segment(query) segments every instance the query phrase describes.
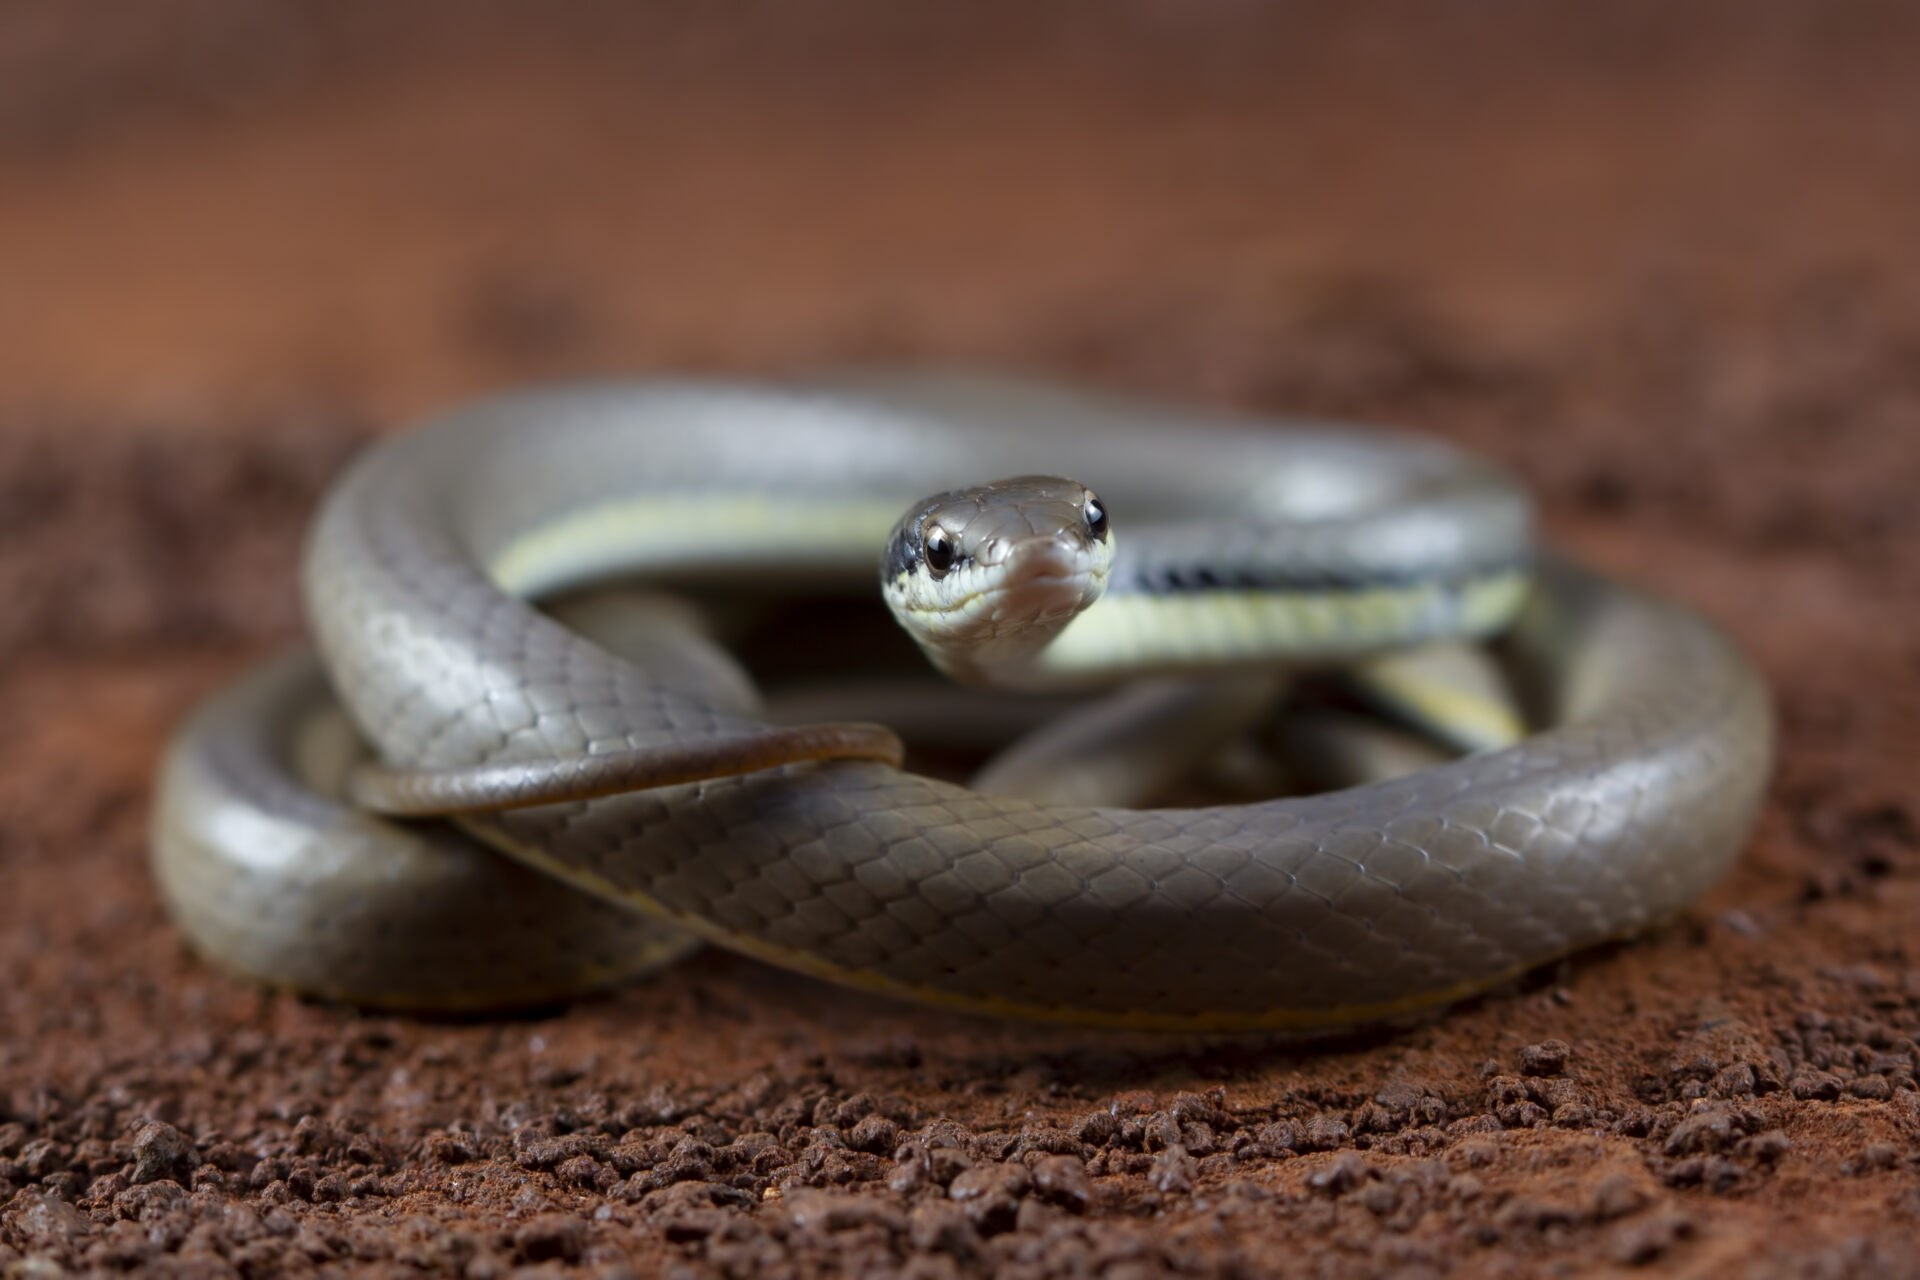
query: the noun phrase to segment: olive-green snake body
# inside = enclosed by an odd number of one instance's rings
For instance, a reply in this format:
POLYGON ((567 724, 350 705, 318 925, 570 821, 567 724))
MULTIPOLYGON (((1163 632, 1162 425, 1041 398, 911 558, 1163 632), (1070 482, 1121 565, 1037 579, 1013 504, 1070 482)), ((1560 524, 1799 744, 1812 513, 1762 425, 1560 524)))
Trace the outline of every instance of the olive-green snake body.
POLYGON ((1344 428, 1275 424, 1032 386, 927 378, 790 388, 666 381, 537 391, 483 403, 369 449, 326 499, 307 545, 304 590, 325 681, 308 658, 285 659, 212 700, 176 738, 162 773, 155 823, 156 868, 171 908, 205 955, 267 981, 376 1006, 466 1008, 529 1003, 644 970, 702 938, 831 980, 974 1011, 1158 1028, 1314 1030, 1399 1017, 1459 999, 1551 958, 1641 929, 1684 908, 1727 868, 1750 828, 1769 765, 1772 721, 1762 683, 1734 647, 1694 615, 1532 550, 1527 502, 1498 471, 1429 441, 1344 428), (1068 626, 1046 658, 1049 679, 1093 685, 1133 671, 1328 663, 1425 640, 1502 633, 1536 728, 1520 741, 1385 783, 1258 804, 1147 810, 1050 804, 983 794, 871 760, 815 761, 614 795, 418 824, 355 812, 326 778, 349 734, 326 716, 329 683, 358 733, 386 764, 431 772, 749 741, 764 727, 748 690, 691 630, 618 654, 528 603, 609 576, 871 585, 883 541, 901 512, 928 493, 1020 472, 1074 476, 1113 511, 1117 546, 1105 598, 1068 626))

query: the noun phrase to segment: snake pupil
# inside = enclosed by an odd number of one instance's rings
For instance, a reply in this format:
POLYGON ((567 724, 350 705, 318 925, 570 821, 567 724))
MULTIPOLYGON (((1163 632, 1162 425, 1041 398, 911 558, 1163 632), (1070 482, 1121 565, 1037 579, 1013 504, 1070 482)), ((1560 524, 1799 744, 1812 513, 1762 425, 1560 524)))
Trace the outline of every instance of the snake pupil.
POLYGON ((1090 534, 1096 539, 1103 540, 1106 536, 1108 528, 1108 517, 1105 509, 1096 496, 1089 492, 1084 503, 1084 513, 1090 534))
POLYGON ((943 528, 935 525, 928 528, 924 536, 924 558, 929 569, 936 578, 945 574, 954 566, 956 555, 953 541, 943 528))

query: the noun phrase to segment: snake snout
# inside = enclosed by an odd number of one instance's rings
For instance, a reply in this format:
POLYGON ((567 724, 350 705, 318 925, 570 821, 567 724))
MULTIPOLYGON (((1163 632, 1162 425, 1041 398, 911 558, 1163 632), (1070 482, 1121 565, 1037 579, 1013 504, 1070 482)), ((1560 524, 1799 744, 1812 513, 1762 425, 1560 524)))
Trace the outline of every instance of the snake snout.
POLYGON ((1073 531, 1063 530, 1050 534, 1005 543, 999 560, 1008 583, 1014 585, 1069 579, 1087 572, 1089 559, 1087 538, 1073 531))
POLYGON ((1099 598, 1105 585, 1088 538, 1075 530, 1065 529, 1009 541, 997 570, 997 589, 1002 615, 1026 616, 1038 620, 1052 620, 1078 613, 1099 598))

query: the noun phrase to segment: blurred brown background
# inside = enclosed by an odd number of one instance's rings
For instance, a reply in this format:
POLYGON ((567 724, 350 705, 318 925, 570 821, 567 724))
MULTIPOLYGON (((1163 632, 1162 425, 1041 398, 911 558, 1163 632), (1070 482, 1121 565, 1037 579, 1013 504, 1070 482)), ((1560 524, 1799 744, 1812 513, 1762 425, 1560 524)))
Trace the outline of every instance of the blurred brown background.
POLYGON ((1919 195, 1908 5, 988 5, 272 4, 171 0, 87 15, 54 0, 11 0, 0 52, 1 374, 10 401, 184 418, 310 396, 357 399, 379 414, 414 413, 511 377, 661 365, 765 369, 852 358, 952 356, 1045 366, 1151 355, 1141 379, 1217 393, 1301 360, 1276 349, 1293 324, 1364 289, 1437 308, 1487 361, 1549 357, 1629 311, 1719 335, 1808 290, 1908 300, 1919 195))
POLYGON ((1920 746, 1920 599, 1914 499, 1920 478, 1920 8, 1896 3, 1061 4, 153 3, 98 6, 7 0, 0 8, 0 898, 0 1260, 275 1270, 345 1259, 450 1272, 530 1261, 745 1271, 1133 1267, 1136 1274, 1591 1274, 1649 1260, 1690 1275, 1911 1274, 1920 1214, 1920 864, 1912 797, 1920 746), (160 915, 143 867, 147 775, 167 729, 197 696, 298 631, 292 576, 301 521, 326 478, 365 438, 460 398, 529 379, 664 369, 776 374, 838 363, 987 363, 1277 411, 1373 417, 1448 436, 1506 461, 1537 487, 1551 534, 1602 565, 1689 600, 1730 627, 1776 680, 1787 744, 1774 803, 1742 868, 1686 923, 1408 1034, 1320 1051, 1128 1045, 895 1009, 717 956, 536 1026, 442 1027, 364 1018, 252 992, 192 960, 160 915), (1091 1110, 1152 1115, 1208 1088, 1213 1152, 1171 1177, 1155 1150, 1060 1137, 1096 1171, 1088 1215, 1036 1209, 1004 1236, 920 1228, 927 1200, 882 1191, 889 1162, 871 1154, 807 1172, 884 1206, 851 1228, 698 1190, 566 1178, 513 1146, 512 1133, 627 1120, 717 1146, 768 1127, 799 1156, 881 1097, 903 1134, 953 1116, 983 1162, 1005 1134, 1067 1133, 1091 1110), (210 1160, 180 1203, 105 1184, 148 1118, 176 1123, 210 1160), (1233 1158, 1271 1124, 1320 1122, 1295 1158, 1233 1158), (1552 1037, 1574 1048, 1557 1080, 1521 1079, 1521 1048, 1552 1037), (457 1219, 470 1242, 437 1254, 418 1242, 457 1219), (472 1165, 444 1158, 448 1128, 471 1132, 472 1165))

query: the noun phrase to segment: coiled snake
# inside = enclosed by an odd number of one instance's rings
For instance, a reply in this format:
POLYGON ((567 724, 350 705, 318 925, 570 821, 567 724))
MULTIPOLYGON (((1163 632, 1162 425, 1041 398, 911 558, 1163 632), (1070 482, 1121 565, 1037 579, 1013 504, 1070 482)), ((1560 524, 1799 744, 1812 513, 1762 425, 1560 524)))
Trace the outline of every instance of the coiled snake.
MULTIPOLYGON (((1750 829, 1770 762, 1771 716, 1762 683, 1734 647, 1693 615, 1531 550, 1528 503, 1498 471, 1431 442, 1360 430, 1271 423, 1022 384, 924 376, 794 388, 663 382, 540 390, 483 403, 369 449, 326 498, 308 541, 303 583, 317 652, 274 663, 211 700, 178 735, 163 766, 154 826, 156 870, 174 915, 205 956, 269 982, 370 1005, 461 1009, 536 1002, 647 970, 702 938, 834 981, 985 1013, 1179 1029, 1318 1029, 1399 1017, 1456 1000, 1551 958, 1641 929, 1683 908, 1725 870, 1750 829), (1418 642, 1499 634, 1534 727, 1519 740, 1386 782, 1253 804, 1136 810, 984 794, 871 759, 786 759, 736 668, 690 625, 646 630, 616 654, 528 603, 606 576, 871 586, 877 557, 897 608, 932 576, 927 560, 992 571, 1015 536, 988 518, 966 550, 933 510, 993 511, 992 495, 925 495, 1010 475, 1072 476, 1047 497, 1076 520, 1080 567, 1019 571, 1059 595, 1070 572, 1096 572, 1105 597, 1077 617, 1049 613, 1053 644, 1011 664, 1021 681, 1102 684, 1137 668, 1176 673, 1326 665, 1418 642), (417 823, 378 818, 341 800, 351 737, 329 713, 329 687, 388 770, 362 770, 363 795, 397 779, 465 781, 441 807, 465 810, 520 773, 519 799, 647 788, 417 823)), ((890 739, 853 729, 797 755, 887 757, 890 739)), ((960 606, 979 623, 988 592, 974 583, 960 606)))

